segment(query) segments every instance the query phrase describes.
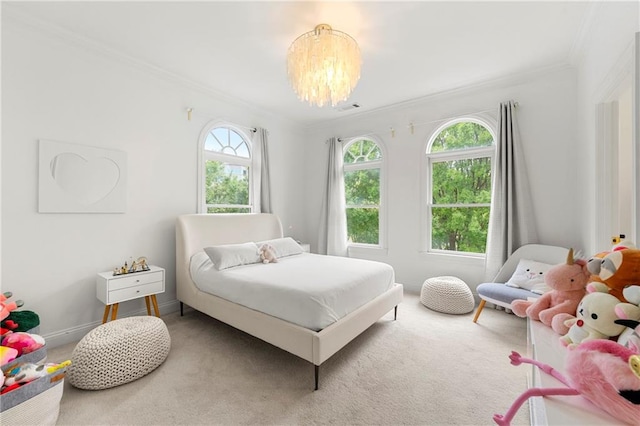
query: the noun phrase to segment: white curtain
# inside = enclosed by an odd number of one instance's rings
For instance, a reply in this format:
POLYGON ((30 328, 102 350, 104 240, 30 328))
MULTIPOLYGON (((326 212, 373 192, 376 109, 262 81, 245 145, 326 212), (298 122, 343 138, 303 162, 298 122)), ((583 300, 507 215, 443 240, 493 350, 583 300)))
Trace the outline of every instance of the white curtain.
POLYGON ((255 196, 259 198, 258 208, 260 213, 272 213, 271 205, 270 172, 268 154, 268 130, 261 128, 257 128, 254 137, 254 155, 257 156, 256 167, 254 175, 254 180, 255 196))
POLYGON ((513 100, 500 104, 497 141, 497 153, 495 162, 491 204, 486 253, 485 280, 489 281, 493 279, 497 272, 514 250, 525 244, 536 243, 538 240, 526 167, 525 158, 515 116, 515 106, 513 100))
POLYGON ((347 256, 347 231, 344 181, 343 158, 342 145, 335 137, 328 140, 329 149, 328 170, 325 194, 321 211, 319 235, 318 238, 318 247, 319 253, 340 256, 347 256))

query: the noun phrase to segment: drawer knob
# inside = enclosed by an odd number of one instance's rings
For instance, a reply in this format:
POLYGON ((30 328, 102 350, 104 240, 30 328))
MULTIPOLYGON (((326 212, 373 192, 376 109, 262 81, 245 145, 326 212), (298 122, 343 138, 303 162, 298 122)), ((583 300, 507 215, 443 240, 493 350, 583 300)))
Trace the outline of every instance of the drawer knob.
POLYGON ((140 282, 139 278, 138 280, 137 278, 136 282, 140 282))

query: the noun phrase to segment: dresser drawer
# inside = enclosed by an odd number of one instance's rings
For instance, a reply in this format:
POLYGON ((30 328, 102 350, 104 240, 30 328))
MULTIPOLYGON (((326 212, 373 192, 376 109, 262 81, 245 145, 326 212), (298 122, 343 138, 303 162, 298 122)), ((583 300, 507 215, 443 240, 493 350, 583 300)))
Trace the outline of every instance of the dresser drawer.
POLYGON ((156 282, 163 281, 163 271, 157 271, 153 272, 133 273, 129 276, 126 276, 110 279, 108 283, 108 291, 111 291, 133 287, 156 282))
POLYGON ((164 280, 151 283, 138 285, 116 290, 108 291, 107 304, 117 303, 145 296, 164 292, 164 280))

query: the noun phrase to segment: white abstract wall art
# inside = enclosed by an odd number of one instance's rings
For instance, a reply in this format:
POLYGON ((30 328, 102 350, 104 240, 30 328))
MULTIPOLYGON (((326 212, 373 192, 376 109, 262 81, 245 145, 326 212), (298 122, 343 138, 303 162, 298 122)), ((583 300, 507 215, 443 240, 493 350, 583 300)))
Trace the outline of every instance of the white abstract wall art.
POLYGON ((127 153, 123 151, 41 139, 39 143, 39 199, 38 212, 43 213, 124 213, 126 209, 127 153))

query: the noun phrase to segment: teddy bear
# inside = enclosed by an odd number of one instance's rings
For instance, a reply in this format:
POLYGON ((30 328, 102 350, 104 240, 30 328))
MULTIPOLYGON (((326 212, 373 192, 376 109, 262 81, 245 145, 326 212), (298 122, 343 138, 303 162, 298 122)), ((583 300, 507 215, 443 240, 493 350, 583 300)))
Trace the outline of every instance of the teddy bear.
POLYGON ((588 293, 580 302, 577 308, 576 317, 565 321, 565 325, 569 327, 567 333, 559 339, 563 345, 572 347, 583 342, 596 339, 607 339, 618 336, 624 331, 625 326, 615 322, 620 314, 627 318, 635 320, 640 319, 640 308, 630 303, 623 303, 616 297, 592 283, 587 286, 588 293))
POLYGON ((599 292, 607 289, 609 293, 613 295, 623 302, 627 302, 624 296, 623 291, 625 287, 636 284, 640 284, 640 250, 633 248, 625 248, 612 251, 601 259, 599 273, 598 272, 599 282, 595 283, 599 288, 599 292))
POLYGON ((260 254, 260 259, 264 264, 271 263, 277 263, 278 261, 275 253, 275 249, 269 244, 264 244, 260 247, 259 256, 260 254))
POLYGON ((586 293, 585 288, 589 281, 590 273, 587 268, 587 262, 583 259, 573 259, 573 249, 569 249, 566 263, 554 266, 547 272, 544 279, 547 286, 552 289, 534 301, 518 300, 512 302, 511 309, 517 316, 530 318, 539 321, 552 328, 559 334, 564 334, 567 328, 558 320, 555 329, 553 321, 557 315, 566 314, 571 318, 576 312, 576 308, 586 293))
POLYGON ((628 286, 623 291, 623 296, 630 302, 628 303, 621 303, 616 306, 615 311, 617 318, 616 323, 624 325, 627 327, 618 337, 617 342, 626 347, 636 346, 640 350, 640 328, 637 327, 637 322, 631 318, 637 317, 640 318, 640 286, 628 286), (635 307, 633 308, 626 307, 629 303, 635 307))

